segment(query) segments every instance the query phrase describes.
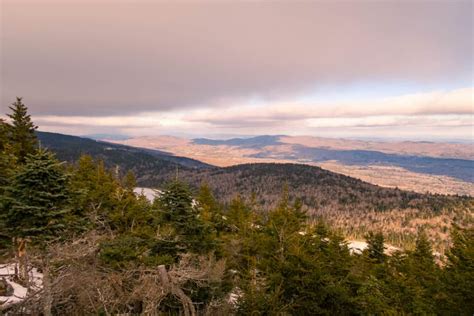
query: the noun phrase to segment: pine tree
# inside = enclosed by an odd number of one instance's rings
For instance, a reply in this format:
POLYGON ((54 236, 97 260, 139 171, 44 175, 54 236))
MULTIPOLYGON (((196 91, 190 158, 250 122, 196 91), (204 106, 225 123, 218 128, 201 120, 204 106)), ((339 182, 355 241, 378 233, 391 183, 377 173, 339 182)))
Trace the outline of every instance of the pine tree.
POLYGON ((403 306, 405 313, 422 314, 434 314, 435 312, 433 301, 433 297, 438 296, 439 288, 439 275, 440 269, 435 263, 431 245, 425 232, 420 230, 417 237, 414 252, 408 252, 408 256, 400 256, 398 262, 393 262, 393 255, 389 263, 396 272, 391 275, 392 279, 392 283, 396 283, 398 286, 393 292, 398 292, 400 300, 404 302, 403 306), (400 287, 404 290, 399 290, 400 287))
POLYGON ((208 253, 214 246, 214 242, 211 237, 210 231, 210 227, 206 225, 204 221, 200 219, 198 210, 194 202, 190 191, 184 183, 178 181, 174 181, 168 185, 161 195, 156 201, 156 205, 161 214, 161 222, 171 228, 174 232, 176 242, 175 247, 177 252, 189 251, 193 253, 208 253))
POLYGON ((11 146, 8 140, 8 135, 10 127, 4 120, 0 119, 0 195, 2 195, 5 187, 8 183, 15 169, 16 164, 16 160, 12 152, 11 146))
POLYGON ((34 154, 27 156, 24 164, 15 175, 12 180, 11 184, 7 189, 8 206, 6 216, 6 222, 9 232, 12 237, 23 238, 27 238, 40 243, 58 235, 65 229, 64 222, 65 216, 68 212, 69 193, 67 188, 68 178, 59 162, 55 158, 53 154, 45 150, 41 149, 34 154))
POLYGON ((7 145, 3 150, 0 150, 0 238, 5 238, 7 237, 4 232, 6 232, 6 222, 5 224, 6 216, 6 211, 9 204, 9 200, 6 194, 11 182, 12 178, 15 173, 16 169, 16 160, 7 145))
POLYGON ((447 254, 448 261, 443 274, 443 281, 446 292, 444 298, 438 302, 438 309, 441 314, 474 315, 474 227, 466 228, 454 227, 451 234, 453 245, 447 254))
POLYGON ((3 200, 4 209, 3 213, 6 231, 13 238, 19 265, 19 278, 25 282, 29 282, 27 270, 28 265, 27 242, 31 241, 33 245, 41 250, 43 265, 43 280, 45 296, 44 315, 50 315, 50 289, 49 266, 48 241, 58 236, 66 230, 66 217, 68 213, 69 194, 67 188, 68 179, 61 165, 50 152, 40 149, 35 154, 31 154, 26 157, 25 162, 15 174, 6 190, 3 200))
POLYGON ((376 233, 370 232, 366 235, 367 247, 367 249, 366 249, 368 257, 376 262, 376 263, 380 263, 384 262, 385 258, 384 249, 385 251, 384 242, 384 237, 382 233, 380 232, 376 233))
POLYGON ((1 118, 0 119, 0 152, 3 151, 8 143, 8 135, 10 127, 10 126, 6 121, 1 118))
POLYGON ((8 200, 5 195, 5 189, 9 186, 11 179, 15 172, 16 168, 16 159, 12 153, 10 144, 8 142, 8 134, 9 126, 4 120, 0 119, 0 248, 4 247, 5 249, 10 244, 11 240, 6 234, 5 214, 8 200))
POLYGON ((77 163, 72 174, 71 185, 74 191, 80 193, 74 196, 74 205, 76 206, 77 212, 92 218, 93 224, 97 224, 102 228, 108 224, 109 220, 108 215, 117 207, 117 202, 116 195, 119 190, 120 184, 110 171, 105 168, 103 161, 95 162, 91 156, 87 155, 82 155, 77 163))
POLYGON ((122 181, 122 185, 125 190, 129 192, 133 192, 137 185, 137 181, 134 173, 132 172, 134 171, 129 170, 123 178, 122 181))
POLYGON ((27 107, 22 102, 22 98, 17 97, 17 100, 10 107, 12 113, 7 115, 12 119, 9 135, 9 139, 14 153, 20 163, 24 163, 27 155, 33 153, 37 146, 37 138, 34 132, 37 128, 31 120, 27 107))
POLYGON ((425 232, 421 230, 418 234, 416 241, 415 251, 414 249, 413 255, 417 260, 421 260, 425 263, 435 264, 434 263, 434 259, 432 247, 425 232))
POLYGON ((218 238, 225 229, 226 227, 226 222, 219 204, 217 202, 211 191, 211 190, 207 184, 203 184, 200 188, 196 199, 198 206, 200 214, 201 219, 206 222, 206 224, 210 226, 215 233, 218 238))

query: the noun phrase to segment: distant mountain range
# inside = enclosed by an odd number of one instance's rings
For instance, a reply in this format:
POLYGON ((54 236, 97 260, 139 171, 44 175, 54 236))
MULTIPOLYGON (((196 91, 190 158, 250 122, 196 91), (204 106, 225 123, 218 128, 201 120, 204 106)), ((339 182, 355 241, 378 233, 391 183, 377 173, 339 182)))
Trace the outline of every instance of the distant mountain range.
POLYGON ((161 150, 178 155, 194 158, 218 166, 229 166, 244 163, 273 162, 283 162, 298 163, 321 166, 326 169, 341 173, 384 186, 399 187, 420 192, 427 192, 474 195, 474 146, 470 144, 423 142, 382 142, 324 138, 304 136, 294 137, 279 135, 265 135, 248 138, 234 138, 226 140, 218 140, 199 138, 192 140, 167 136, 130 138, 126 140, 108 140, 113 142, 133 146, 161 150))

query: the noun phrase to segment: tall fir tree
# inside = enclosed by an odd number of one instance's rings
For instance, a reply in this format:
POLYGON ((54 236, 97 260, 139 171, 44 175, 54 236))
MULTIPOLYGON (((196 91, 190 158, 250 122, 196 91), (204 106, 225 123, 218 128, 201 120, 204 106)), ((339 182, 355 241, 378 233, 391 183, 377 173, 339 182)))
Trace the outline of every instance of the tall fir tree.
MULTIPOLYGON (((50 296, 49 257, 47 250, 49 241, 58 236, 66 230, 66 217, 68 212, 69 196, 67 186, 68 179, 61 164, 56 160, 53 154, 45 150, 41 149, 27 156, 24 163, 13 177, 2 198, 2 216, 7 233, 14 241, 15 250, 19 265, 19 279, 29 283, 29 277, 27 271, 28 264, 27 247, 27 242, 30 242, 41 251, 43 263, 43 280, 45 296, 50 296)), ((44 313, 48 316, 50 308, 46 307, 44 313)))
POLYGON ((0 151, 3 151, 8 142, 8 134, 10 127, 10 126, 4 119, 0 118, 0 151))
POLYGON ((41 148, 34 154, 27 156, 24 165, 20 167, 18 171, 12 179, 10 186, 6 190, 6 197, 8 206, 6 208, 5 220, 9 233, 12 237, 23 238, 27 238, 40 243, 53 237, 57 236, 65 229, 64 220, 68 210, 69 195, 68 188, 68 178, 61 164, 55 158, 53 154, 41 148))
POLYGON ((434 264, 434 259, 432 246, 425 232, 426 231, 420 230, 417 237, 416 242, 415 249, 413 253, 413 255, 417 260, 421 260, 425 263, 432 264, 434 264))
POLYGON ((37 126, 33 123, 29 114, 28 113, 28 109, 23 103, 21 98, 17 97, 17 100, 9 107, 13 113, 7 115, 11 118, 11 126, 9 129, 9 141, 12 147, 13 152, 17 158, 19 163, 24 163, 27 155, 34 152, 38 143, 35 133, 37 126))
POLYGON ((380 232, 375 233, 373 232, 369 232, 366 236, 367 247, 366 251, 369 258, 371 259, 376 263, 380 263, 384 262, 385 258, 384 249, 385 251, 384 241, 384 237, 382 233, 380 232))
POLYGON ((13 174, 15 169, 16 164, 16 160, 12 152, 12 149, 8 139, 9 129, 10 131, 10 125, 4 121, 5 120, 0 119, 0 195, 2 195, 5 187, 9 182, 9 180, 13 174))
POLYGON ((210 187, 206 184, 202 184, 199 190, 199 192, 196 198, 197 204, 200 214, 201 219, 209 226, 210 226, 218 238, 226 228, 227 224, 225 220, 220 206, 213 195, 210 187))
POLYGON ((11 240, 6 233, 5 219, 2 215, 5 213, 6 207, 5 203, 7 199, 6 200, 5 194, 5 190, 8 186, 15 171, 16 167, 16 161, 14 155, 12 154, 11 147, 8 141, 8 134, 10 126, 6 121, 0 118, 0 248, 7 248, 10 246, 11 240))
POLYGON ((109 217, 110 213, 116 208, 117 204, 116 195, 120 187, 119 181, 114 177, 113 173, 106 169, 103 161, 95 161, 90 155, 82 155, 76 163, 71 179, 71 186, 74 192, 79 192, 74 197, 74 203, 77 213, 92 219, 92 224, 102 228, 108 229, 109 217))
POLYGON ((453 244, 447 255, 448 260, 443 275, 443 280, 446 292, 444 298, 439 300, 438 309, 442 314, 463 315, 474 315, 474 227, 464 228, 455 226, 451 233, 452 242, 453 244))
POLYGON ((194 202, 191 193, 186 184, 179 181, 175 181, 170 183, 156 201, 156 205, 161 214, 161 223, 170 227, 174 232, 175 245, 177 252, 189 251, 195 253, 206 253, 213 249, 215 245, 215 240, 211 237, 210 228, 200 217, 199 211, 194 202))

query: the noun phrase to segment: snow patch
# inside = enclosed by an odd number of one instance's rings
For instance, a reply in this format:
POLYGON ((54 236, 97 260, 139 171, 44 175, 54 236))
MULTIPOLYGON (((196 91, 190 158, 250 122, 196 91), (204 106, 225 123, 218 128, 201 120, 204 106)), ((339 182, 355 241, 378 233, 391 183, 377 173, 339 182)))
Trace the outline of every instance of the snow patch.
POLYGON ((0 265, 0 277, 5 278, 6 282, 11 285, 14 291, 12 296, 0 296, 0 306, 4 307, 20 302, 27 297, 28 291, 35 292, 42 288, 43 274, 39 272, 37 268, 30 268, 29 273, 30 286, 28 290, 28 288, 14 281, 15 279, 15 271, 16 263, 9 263, 11 264, 0 265))
MULTIPOLYGON (((349 240, 347 244, 347 245, 349 249, 352 254, 361 254, 368 246, 367 242, 363 241, 353 240, 349 240)), ((394 253, 396 251, 400 251, 401 249, 391 245, 387 244, 385 244, 385 246, 384 253, 389 255, 390 254, 394 253)))
POLYGON ((151 202, 153 202, 155 198, 159 196, 162 192, 159 190, 152 189, 150 188, 141 187, 137 187, 134 189, 134 193, 138 195, 143 195, 151 202))

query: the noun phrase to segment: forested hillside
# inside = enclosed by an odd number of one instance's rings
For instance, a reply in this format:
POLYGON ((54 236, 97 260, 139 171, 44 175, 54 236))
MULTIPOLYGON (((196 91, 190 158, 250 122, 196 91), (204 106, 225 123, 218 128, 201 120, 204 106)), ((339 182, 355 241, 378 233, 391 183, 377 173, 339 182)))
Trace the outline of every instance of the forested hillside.
MULTIPOLYGON (((210 166, 195 160, 170 155, 162 152, 101 142, 67 135, 39 132, 39 138, 43 145, 57 153, 59 159, 72 162, 78 160, 81 154, 89 154, 95 158, 103 160, 106 166, 115 170, 118 165, 119 174, 124 175, 128 169, 136 173, 138 185, 153 188, 161 188, 169 181, 176 178, 184 179, 195 189, 206 182, 223 203, 228 204, 236 195, 249 196, 255 195, 258 207, 265 209, 275 207, 284 187, 289 191, 292 200, 300 199, 311 220, 321 217, 335 227, 341 229, 346 236, 353 238, 363 238, 368 228, 384 230, 389 241, 398 246, 413 246, 418 228, 425 227, 436 248, 441 252, 449 246, 449 230, 453 223, 460 225, 471 225, 474 221, 472 214, 474 207, 474 199, 470 197, 423 194, 378 186, 313 166, 297 164, 246 164, 223 168, 210 166)), ((253 141, 247 145, 252 146, 253 141)))
POLYGON ((144 175, 151 171, 155 172, 164 173, 175 171, 177 166, 184 168, 198 169, 212 167, 197 160, 184 157, 180 157, 161 151, 148 149, 144 149, 121 145, 97 141, 92 139, 55 133, 43 132, 36 132, 39 141, 42 146, 54 151, 59 159, 70 162, 74 162, 82 155, 86 154, 102 160, 107 166, 112 167, 118 166, 124 170, 131 170, 144 175))
MULTIPOLYGON (((115 151, 123 158, 105 163, 88 155, 82 155, 73 163, 63 163, 49 150, 39 146, 34 125, 22 100, 18 99, 11 107, 11 124, 0 120, 0 301, 0 313, 8 315, 277 315, 359 315, 404 314, 472 315, 474 311, 472 288, 474 284, 474 232, 470 222, 454 225, 450 232, 451 243, 444 256, 436 258, 425 227, 419 224, 413 249, 386 254, 386 229, 367 225, 364 235, 369 247, 361 253, 351 253, 343 235, 320 218, 312 217, 326 207, 327 218, 342 213, 361 215, 363 211, 383 214, 404 209, 420 209, 419 220, 445 212, 456 212, 457 207, 469 207, 469 198, 428 196, 381 188, 350 178, 319 169, 293 165, 246 165, 220 169, 199 169, 183 168, 177 179, 162 184, 164 176, 148 171, 153 177, 142 181, 158 181, 162 192, 154 202, 134 193, 137 183, 133 172, 118 171, 113 165, 127 159, 144 162, 143 153, 119 149, 115 151), (209 182, 192 191, 185 182, 197 183, 209 182), (314 196, 314 201, 308 201, 306 196, 314 196)), ((107 159, 101 148, 107 144, 95 143, 98 158, 107 159)), ((149 163, 146 168, 159 168, 164 165, 149 163)))
POLYGON ((366 141, 335 138, 323 138, 307 136, 288 136, 269 135, 246 138, 235 138, 224 140, 219 140, 200 138, 195 139, 161 136, 145 136, 119 140, 109 139, 114 143, 143 148, 162 150, 179 155, 197 159, 221 167, 250 163, 293 163, 315 165, 334 172, 361 179, 372 184, 424 193, 457 194, 474 196, 474 181, 473 146, 467 143, 420 142, 366 141))
POLYGON ((262 209, 276 207, 281 192, 285 187, 289 191, 293 201, 300 200, 311 219, 322 218, 334 227, 341 229, 346 236, 353 238, 362 238, 369 228, 384 231, 388 240, 395 245, 405 247, 413 246, 418 228, 424 227, 438 250, 442 251, 449 246, 449 231, 453 223, 460 225, 473 225, 474 198, 470 197, 423 194, 376 186, 353 178, 327 171, 317 167, 295 164, 249 164, 198 172, 183 173, 183 177, 195 186, 206 182, 223 202, 228 203, 235 195, 255 196, 255 202, 262 209))

